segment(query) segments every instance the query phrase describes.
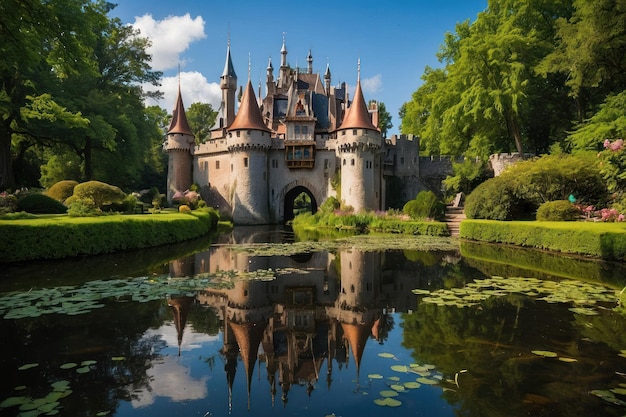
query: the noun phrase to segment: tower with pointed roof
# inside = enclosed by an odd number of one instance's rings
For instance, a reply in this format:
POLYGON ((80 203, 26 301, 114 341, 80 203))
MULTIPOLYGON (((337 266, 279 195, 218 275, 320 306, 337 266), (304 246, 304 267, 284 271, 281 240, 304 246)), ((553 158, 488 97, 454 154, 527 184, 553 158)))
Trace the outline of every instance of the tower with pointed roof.
POLYGON ((166 195, 168 202, 172 203, 172 198, 177 191, 183 192, 188 189, 192 184, 192 170, 193 158, 192 153, 195 143, 195 137, 190 128, 187 119, 179 85, 176 104, 172 114, 172 118, 164 145, 164 149, 168 154, 168 165, 167 186, 166 195))
POLYGON ((218 117, 220 118, 220 127, 227 127, 234 121, 235 115, 235 101, 237 86, 237 78, 232 61, 230 47, 230 41, 228 41, 227 51, 225 63, 223 71, 220 77, 220 87, 222 91, 221 113, 218 117))
POLYGON ((336 148, 337 154, 341 161, 341 199, 356 212, 381 208, 382 197, 381 176, 382 169, 381 152, 383 141, 380 131, 373 123, 363 96, 360 80, 360 60, 359 63, 359 73, 353 102, 337 131, 337 144, 336 148))

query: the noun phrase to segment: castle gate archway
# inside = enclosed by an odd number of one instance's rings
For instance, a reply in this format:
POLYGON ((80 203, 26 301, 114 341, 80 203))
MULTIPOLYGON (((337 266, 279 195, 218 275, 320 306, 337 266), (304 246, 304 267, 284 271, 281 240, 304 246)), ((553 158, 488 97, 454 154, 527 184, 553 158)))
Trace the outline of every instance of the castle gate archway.
POLYGON ((283 195, 282 214, 283 222, 286 222, 294 218, 294 204, 297 197, 303 193, 309 197, 310 201, 310 208, 312 213, 317 212, 318 204, 318 200, 315 195, 315 189, 308 182, 300 180, 302 181, 297 181, 290 184, 283 190, 283 195))

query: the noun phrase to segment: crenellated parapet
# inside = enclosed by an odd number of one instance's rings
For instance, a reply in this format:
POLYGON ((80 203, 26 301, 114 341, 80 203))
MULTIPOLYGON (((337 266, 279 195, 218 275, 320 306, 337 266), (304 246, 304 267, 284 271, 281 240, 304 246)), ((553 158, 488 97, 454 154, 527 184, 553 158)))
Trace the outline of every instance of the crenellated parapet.
POLYGON ((195 145, 195 141, 194 137, 187 134, 173 133, 169 133, 163 145, 163 149, 165 152, 178 151, 184 151, 191 152, 195 145))

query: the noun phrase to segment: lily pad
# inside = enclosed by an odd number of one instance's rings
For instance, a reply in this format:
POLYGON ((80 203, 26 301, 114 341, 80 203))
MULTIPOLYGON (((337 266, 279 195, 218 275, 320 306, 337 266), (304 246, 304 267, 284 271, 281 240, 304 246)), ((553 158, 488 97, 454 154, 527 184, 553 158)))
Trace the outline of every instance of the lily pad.
POLYGON ((395 407, 399 406, 403 403, 393 398, 388 397, 374 400, 374 403, 380 406, 384 406, 395 407))
POLYGON ((63 364, 59 367, 62 369, 70 369, 74 368, 79 365, 76 363, 71 362, 63 364))
POLYGON ((397 391, 393 390, 385 390, 378 393, 383 397, 394 397, 399 395, 397 391))
POLYGON ((395 391, 400 392, 404 392, 405 390, 405 389, 404 385, 397 384, 393 384, 389 386, 395 391))
POLYGON ((379 353, 378 356, 384 358, 395 358, 395 355, 391 354, 392 353, 388 353, 382 352, 384 353, 379 353))
POLYGON ((11 397, 7 398, 3 401, 0 404, 0 408, 6 408, 18 405, 21 405, 26 403, 30 401, 29 397, 20 396, 22 397, 11 397))
POLYGON ((420 383, 412 381, 410 381, 404 383, 404 387, 408 389, 416 389, 420 387, 421 385, 420 383))
POLYGON ((82 374, 90 372, 90 367, 88 366, 84 366, 86 367, 77 368, 76 371, 77 373, 82 374))
POLYGON ((382 379, 383 377, 382 375, 378 374, 370 374, 369 373, 368 378, 373 379, 382 379))
POLYGON ((393 371, 402 373, 406 373, 410 370, 409 369, 407 366, 403 365, 395 365, 391 366, 391 368, 393 371))
POLYGON ((558 360, 562 362, 570 363, 577 362, 577 359, 573 358, 565 357, 559 357, 558 360))
POLYGON ((416 382, 426 385, 435 385, 439 383, 439 381, 435 379, 432 379, 424 377, 421 377, 417 379, 416 378, 416 382))
POLYGON ((551 358, 558 357, 557 353, 550 351, 538 350, 534 350, 530 352, 538 356, 547 357, 551 358))
POLYGON ((92 365, 97 363, 97 361, 93 360, 84 360, 86 361, 82 361, 81 364, 83 366, 87 366, 92 365))
POLYGON ((27 363, 29 364, 25 364, 19 367, 18 370, 21 370, 19 371, 30 369, 39 366, 39 364, 37 363, 27 363))

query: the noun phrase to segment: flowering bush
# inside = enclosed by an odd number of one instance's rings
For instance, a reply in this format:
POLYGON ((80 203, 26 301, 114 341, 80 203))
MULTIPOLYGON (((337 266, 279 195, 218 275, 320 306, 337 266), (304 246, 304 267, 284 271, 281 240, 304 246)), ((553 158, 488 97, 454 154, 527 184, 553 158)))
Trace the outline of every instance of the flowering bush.
POLYGON ((600 160, 600 170, 603 177, 606 180, 609 191, 614 192, 623 192, 626 188, 626 152, 624 152, 624 139, 618 139, 612 142, 606 139, 603 144, 605 150, 598 153, 598 157, 600 160))
POLYGON ((200 194, 195 191, 187 190, 183 192, 177 191, 173 194, 172 200, 175 204, 182 205, 186 205, 192 209, 196 209, 200 200, 200 194))
POLYGON ((18 200, 16 195, 3 191, 0 195, 0 215, 16 212, 17 208, 17 204, 18 200))

